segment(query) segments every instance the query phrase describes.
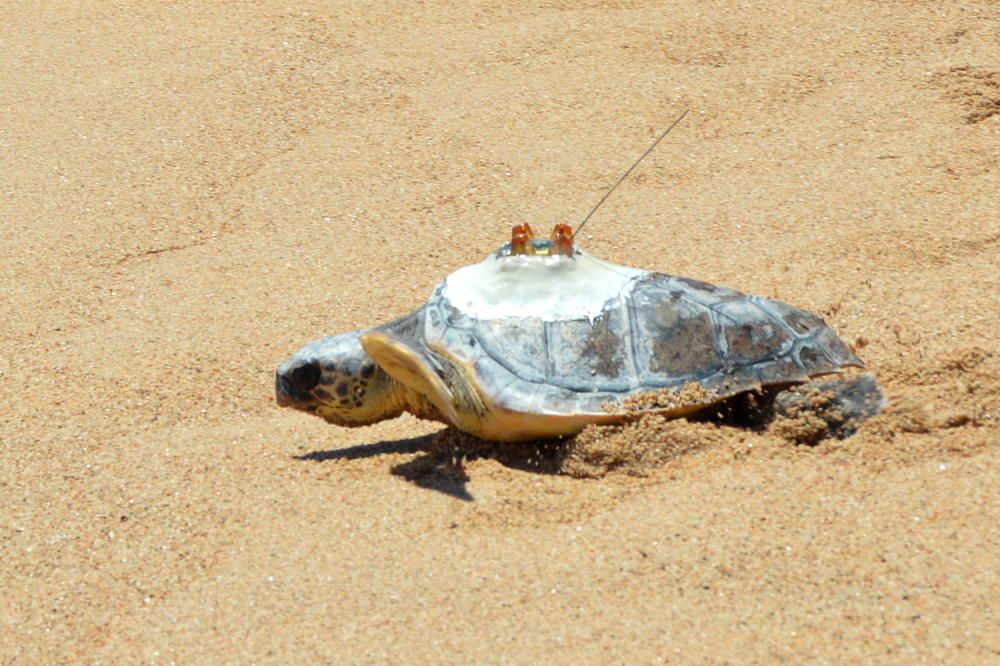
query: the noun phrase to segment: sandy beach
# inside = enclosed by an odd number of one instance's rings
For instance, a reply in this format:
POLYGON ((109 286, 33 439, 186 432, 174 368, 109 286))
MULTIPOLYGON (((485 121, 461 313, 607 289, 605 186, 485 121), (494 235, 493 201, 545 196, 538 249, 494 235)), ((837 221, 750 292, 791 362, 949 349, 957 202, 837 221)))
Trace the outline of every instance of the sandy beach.
POLYGON ((4 3, 0 43, 0 664, 109 663, 445 663, 1000 664, 1000 6, 988 0, 921 2, 848 0, 836 3, 697 2, 145 3, 4 3), (274 404, 274 368, 310 339, 390 321, 417 308, 447 274, 496 250, 516 223, 576 225, 636 158, 685 109, 689 114, 609 199, 576 240, 591 254, 613 262, 702 280, 798 305, 822 316, 878 377, 890 404, 853 437, 804 447, 775 432, 682 421, 657 429, 657 454, 636 464, 591 467, 579 474, 500 452, 465 461, 459 474, 435 457, 439 425, 408 417, 348 430, 274 404))

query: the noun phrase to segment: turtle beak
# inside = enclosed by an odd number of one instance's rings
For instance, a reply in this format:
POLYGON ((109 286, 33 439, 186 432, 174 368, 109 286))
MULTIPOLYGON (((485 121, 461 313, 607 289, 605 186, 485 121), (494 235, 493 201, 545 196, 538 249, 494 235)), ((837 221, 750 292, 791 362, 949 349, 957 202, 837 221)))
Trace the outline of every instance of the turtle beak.
POLYGON ((306 411, 315 411, 318 406, 317 401, 311 391, 317 384, 320 374, 319 364, 312 362, 308 363, 300 363, 293 365, 289 363, 284 364, 277 369, 275 377, 275 393, 276 401, 279 406, 290 407, 306 411))
POLYGON ((275 376, 275 396, 277 404, 284 407, 291 406, 296 402, 291 395, 292 388, 286 377, 278 370, 275 376))

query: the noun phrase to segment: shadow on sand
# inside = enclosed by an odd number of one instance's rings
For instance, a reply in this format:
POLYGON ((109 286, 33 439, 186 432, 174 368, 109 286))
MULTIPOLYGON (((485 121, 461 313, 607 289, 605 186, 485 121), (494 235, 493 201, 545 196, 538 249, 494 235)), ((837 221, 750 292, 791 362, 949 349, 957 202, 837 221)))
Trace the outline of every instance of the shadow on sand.
POLYGON ((299 460, 316 462, 345 461, 372 458, 387 455, 401 455, 419 454, 416 458, 393 466, 391 472, 422 488, 438 491, 464 501, 473 501, 474 497, 465 489, 469 478, 462 466, 460 460, 456 462, 446 451, 442 451, 436 444, 437 434, 418 437, 398 440, 386 440, 371 444, 358 445, 340 449, 317 451, 295 457, 299 460))
POLYGON ((566 442, 535 442, 523 444, 501 444, 480 441, 448 429, 430 435, 399 440, 388 440, 340 449, 317 451, 294 457, 298 460, 316 462, 356 460, 396 454, 408 455, 417 454, 416 458, 394 465, 390 473, 400 476, 419 487, 437 491, 464 501, 475 500, 466 487, 469 478, 464 468, 464 461, 480 458, 491 458, 510 468, 544 474, 557 474, 566 442))
POLYGON ((393 454, 412 454, 428 451, 436 435, 432 434, 419 437, 397 440, 385 440, 371 444, 358 445, 345 448, 311 452, 300 456, 295 456, 296 460, 319 462, 334 460, 353 460, 364 459, 393 454))

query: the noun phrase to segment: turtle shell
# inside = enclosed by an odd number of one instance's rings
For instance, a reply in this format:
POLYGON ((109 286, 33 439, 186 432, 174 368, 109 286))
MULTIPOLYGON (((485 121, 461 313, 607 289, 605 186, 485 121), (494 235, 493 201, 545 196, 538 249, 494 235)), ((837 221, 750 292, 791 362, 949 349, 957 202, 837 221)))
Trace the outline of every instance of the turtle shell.
POLYGON ((603 414, 625 408, 628 398, 662 389, 679 389, 693 384, 705 389, 704 405, 761 386, 789 384, 862 364, 820 317, 780 302, 681 277, 644 272, 631 277, 617 295, 606 300, 598 313, 580 317, 504 316, 492 318, 471 315, 448 300, 442 283, 424 308, 408 320, 405 333, 423 341, 432 350, 460 366, 484 398, 502 409, 539 414, 603 414))

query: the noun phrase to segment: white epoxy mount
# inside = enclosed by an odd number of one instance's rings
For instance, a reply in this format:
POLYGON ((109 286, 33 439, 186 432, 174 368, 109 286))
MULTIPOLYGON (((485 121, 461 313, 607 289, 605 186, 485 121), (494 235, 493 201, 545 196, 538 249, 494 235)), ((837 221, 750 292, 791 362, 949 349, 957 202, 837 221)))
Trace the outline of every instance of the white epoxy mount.
POLYGON ((492 255, 482 262, 461 268, 447 277, 442 285, 442 295, 464 313, 482 319, 537 317, 549 321, 597 317, 608 300, 625 295, 636 277, 647 275, 648 271, 605 262, 578 250, 573 256, 555 255, 526 255, 502 256, 492 255))

